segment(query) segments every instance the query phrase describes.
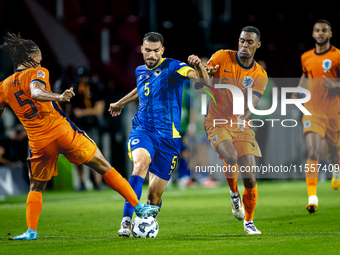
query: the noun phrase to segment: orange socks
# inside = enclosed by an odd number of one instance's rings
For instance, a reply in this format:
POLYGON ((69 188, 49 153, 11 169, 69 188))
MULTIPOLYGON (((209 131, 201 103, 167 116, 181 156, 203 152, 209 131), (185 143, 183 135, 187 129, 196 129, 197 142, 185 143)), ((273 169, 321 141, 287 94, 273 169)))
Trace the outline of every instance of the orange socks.
POLYGON ((139 203, 139 201, 136 194, 126 179, 125 179, 113 168, 110 169, 110 170, 103 175, 103 177, 105 181, 111 188, 117 192, 122 196, 134 207, 139 203))
POLYGON ((229 186, 231 191, 235 193, 238 191, 237 183, 238 171, 238 164, 234 165, 230 165, 224 162, 223 163, 223 169, 227 169, 227 171, 223 171, 229 186), (235 172, 235 168, 236 166, 236 170, 235 172))
MULTIPOLYGON (((244 187, 243 201, 245 212, 245 220, 248 221, 252 221, 257 201, 258 195, 257 188, 257 184, 254 188, 250 189, 244 187)), ((237 179, 239 170, 238 168, 238 164, 234 165, 229 165, 224 162, 223 165, 224 169, 228 169, 230 171, 223 171, 231 191, 235 193, 238 191, 237 183, 237 179), (236 166, 236 170, 235 172, 235 168, 236 166)))
POLYGON ((32 229, 36 231, 39 218, 42 208, 42 193, 35 191, 30 191, 28 194, 27 200, 26 215, 27 227, 32 229))
POLYGON ((317 182, 318 178, 318 165, 319 161, 310 159, 307 159, 306 165, 308 166, 309 171, 307 170, 307 166, 306 168, 306 172, 305 172, 307 187, 308 197, 313 196, 311 195, 316 195, 317 182))
POLYGON ((257 201, 258 196, 257 187, 257 183, 256 186, 253 188, 252 189, 244 188, 243 200, 245 212, 245 220, 248 221, 253 221, 253 217, 257 201))

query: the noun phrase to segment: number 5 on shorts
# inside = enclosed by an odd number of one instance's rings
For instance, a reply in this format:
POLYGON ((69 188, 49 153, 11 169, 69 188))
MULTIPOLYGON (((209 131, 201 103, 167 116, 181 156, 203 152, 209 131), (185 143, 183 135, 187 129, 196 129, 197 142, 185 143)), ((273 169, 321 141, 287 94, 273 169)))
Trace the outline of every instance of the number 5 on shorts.
POLYGON ((178 161, 177 160, 177 156, 174 156, 172 161, 171 170, 169 174, 171 175, 174 170, 176 167, 178 161))

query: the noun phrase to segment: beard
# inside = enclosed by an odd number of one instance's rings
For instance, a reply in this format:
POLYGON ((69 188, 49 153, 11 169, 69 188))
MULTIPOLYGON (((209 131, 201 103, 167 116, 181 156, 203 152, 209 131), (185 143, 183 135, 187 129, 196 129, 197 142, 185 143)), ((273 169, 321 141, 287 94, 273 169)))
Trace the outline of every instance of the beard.
POLYGON ((316 42, 318 41, 314 39, 315 43, 319 46, 323 46, 329 42, 329 38, 326 38, 324 41, 319 43, 320 42, 316 42))
POLYGON ((249 59, 251 56, 249 54, 245 54, 239 53, 239 55, 240 59, 245 60, 249 59))
POLYGON ((157 59, 150 58, 148 59, 144 59, 145 63, 145 64, 147 67, 147 68, 151 69, 155 67, 159 63, 160 59, 161 58, 157 59), (152 64, 148 64, 147 60, 152 60, 155 62, 152 64))

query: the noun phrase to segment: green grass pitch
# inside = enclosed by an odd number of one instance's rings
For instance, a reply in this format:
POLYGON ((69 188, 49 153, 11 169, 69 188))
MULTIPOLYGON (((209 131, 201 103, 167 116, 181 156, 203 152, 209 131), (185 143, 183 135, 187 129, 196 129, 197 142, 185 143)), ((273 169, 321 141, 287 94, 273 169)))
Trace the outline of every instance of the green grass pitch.
MULTIPOLYGON (((26 231, 25 214, 25 204, 26 196, 20 196, 8 197, 6 201, 0 202, 0 254, 137 254, 270 254, 339 254, 339 242, 340 234, 339 223, 340 201, 340 190, 336 191, 332 190, 330 182, 318 183, 319 208, 315 214, 311 215, 306 211, 307 196, 305 181, 290 181, 258 182, 259 197, 255 213, 254 222, 263 235, 247 236, 243 229, 243 223, 235 219, 231 212, 229 190, 227 186, 210 189, 196 188, 184 191, 180 191, 175 188, 164 193, 162 210, 157 218, 160 228, 158 236, 154 239, 118 238, 117 233, 121 219, 123 207, 123 199, 114 191, 76 193, 72 192, 46 192, 43 197, 44 204, 38 227, 38 241, 9 241, 10 238, 26 231)), ((146 200, 144 188, 142 201, 146 200)), ((244 186, 239 185, 241 192, 244 186)))

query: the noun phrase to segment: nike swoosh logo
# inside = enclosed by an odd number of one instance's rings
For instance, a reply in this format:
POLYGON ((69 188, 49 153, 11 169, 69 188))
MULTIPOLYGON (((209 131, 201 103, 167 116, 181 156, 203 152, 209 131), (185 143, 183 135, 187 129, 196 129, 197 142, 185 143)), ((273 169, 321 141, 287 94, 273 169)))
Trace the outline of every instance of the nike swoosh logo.
POLYGON ((231 71, 228 71, 224 70, 224 72, 229 73, 231 73, 231 71))

